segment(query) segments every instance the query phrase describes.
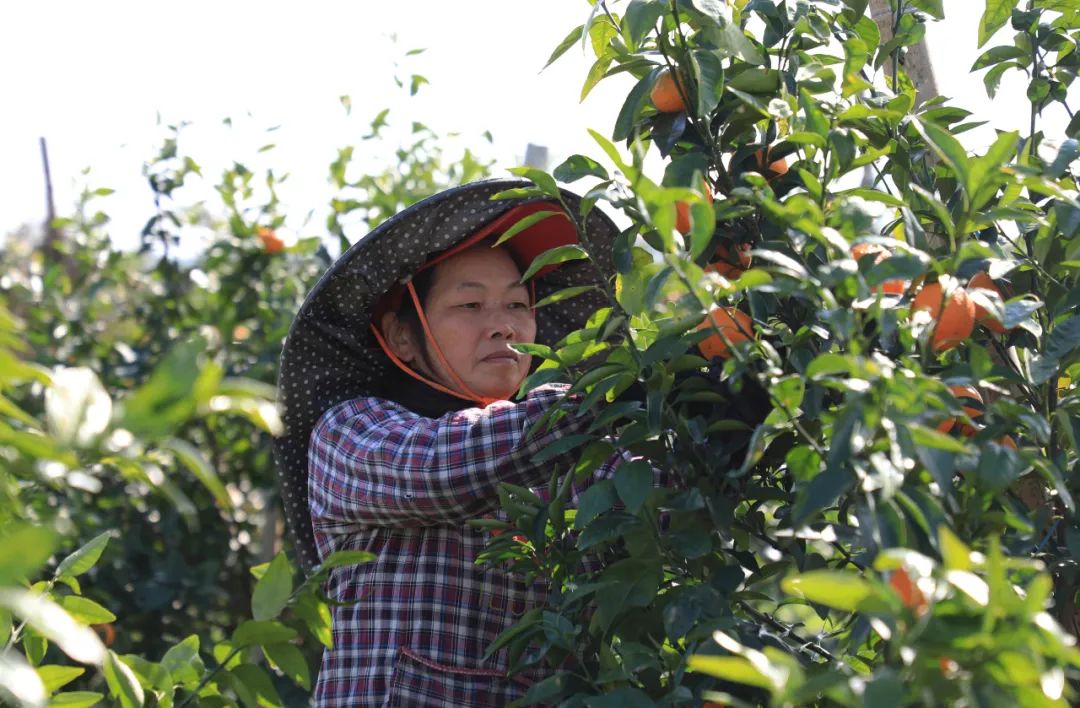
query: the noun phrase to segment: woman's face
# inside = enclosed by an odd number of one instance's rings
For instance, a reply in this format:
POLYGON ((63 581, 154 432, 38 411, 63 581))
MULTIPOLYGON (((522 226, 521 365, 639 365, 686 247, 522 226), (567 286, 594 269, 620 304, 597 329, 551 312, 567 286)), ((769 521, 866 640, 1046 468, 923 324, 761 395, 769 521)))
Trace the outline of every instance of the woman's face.
MULTIPOLYGON (((484 397, 507 399, 515 393, 529 370, 532 358, 509 349, 509 343, 531 343, 535 339, 536 325, 527 287, 519 283, 521 274, 513 260, 504 249, 482 245, 462 252, 436 265, 431 286, 424 307, 432 335, 454 372, 475 393, 484 397)), ((392 314, 384 324, 384 332, 390 333, 389 342, 397 356, 439 383, 454 390, 458 389, 429 342, 426 358, 409 328, 392 314)))

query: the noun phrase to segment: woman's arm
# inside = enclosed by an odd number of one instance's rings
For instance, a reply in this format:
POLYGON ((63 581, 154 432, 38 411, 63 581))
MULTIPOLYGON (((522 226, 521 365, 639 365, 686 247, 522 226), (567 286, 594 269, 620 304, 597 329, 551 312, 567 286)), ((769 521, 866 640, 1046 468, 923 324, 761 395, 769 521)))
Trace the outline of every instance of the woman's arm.
POLYGON ((570 455, 536 467, 529 459, 554 439, 583 430, 588 423, 587 417, 575 418, 569 413, 543 431, 526 439, 525 434, 566 391, 566 385, 546 385, 533 390, 520 403, 498 402, 483 409, 470 408, 434 419, 422 417, 393 402, 371 398, 357 399, 329 410, 313 431, 309 449, 309 498, 315 529, 329 533, 342 532, 360 526, 433 525, 473 518, 497 508, 499 482, 528 486, 547 482, 552 464, 561 464, 570 455))

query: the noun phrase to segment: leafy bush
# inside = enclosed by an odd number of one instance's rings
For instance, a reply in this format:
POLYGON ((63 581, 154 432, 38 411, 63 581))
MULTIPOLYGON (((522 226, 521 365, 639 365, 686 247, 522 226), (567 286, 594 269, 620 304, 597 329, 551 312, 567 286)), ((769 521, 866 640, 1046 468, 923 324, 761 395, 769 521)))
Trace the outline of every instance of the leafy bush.
MULTIPOLYGON (((1074 562, 1080 402, 1080 293, 1075 119, 1063 141, 1037 131, 1039 113, 1052 102, 1063 102, 1075 74, 1080 8, 1073 3, 987 1, 979 43, 1009 22, 1016 33, 1013 45, 989 49, 976 64, 991 91, 1001 73, 1015 68, 1030 74, 1031 132, 1001 132, 985 154, 971 155, 961 142, 974 117, 939 96, 920 103, 899 59, 922 35, 923 23, 943 15, 941 2, 896 0, 894 38, 883 42, 862 1, 803 3, 632 0, 628 3, 595 3, 587 23, 572 30, 552 58, 583 42, 597 57, 584 88, 619 72, 636 76, 609 139, 594 131, 604 161, 577 154, 549 174, 523 169, 538 193, 557 198, 555 183, 591 179, 582 214, 602 203, 629 217, 614 254, 619 272, 608 290, 611 306, 595 313, 586 328, 538 354, 546 360, 526 385, 563 378, 594 420, 590 433, 558 444, 580 449, 580 461, 564 478, 585 478, 614 451, 633 456, 612 479, 589 488, 576 511, 507 489, 515 531, 494 539, 488 556, 549 581, 552 599, 502 636, 519 668, 544 661, 555 673, 531 689, 525 700, 566 706, 730 704, 929 705, 1066 705, 1075 700, 1080 655, 1075 646, 1077 579, 1074 562), (604 569, 586 578, 572 572, 585 553, 602 557, 604 569), (664 175, 650 173, 659 153, 664 175), (655 470, 669 480, 654 489, 655 470)), ((569 257, 589 258, 589 234, 581 233, 584 246, 569 257)))

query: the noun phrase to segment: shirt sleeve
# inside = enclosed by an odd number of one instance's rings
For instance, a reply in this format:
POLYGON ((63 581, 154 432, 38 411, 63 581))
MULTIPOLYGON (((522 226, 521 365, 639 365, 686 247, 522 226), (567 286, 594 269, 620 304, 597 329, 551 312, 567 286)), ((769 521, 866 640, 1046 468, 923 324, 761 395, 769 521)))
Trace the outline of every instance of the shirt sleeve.
POLYGON ((564 395, 567 386, 552 384, 533 389, 522 402, 499 401, 484 408, 471 408, 447 414, 437 419, 423 417, 393 402, 375 398, 361 398, 331 409, 313 430, 309 450, 309 499, 314 527, 326 533, 347 532, 359 526, 418 526, 463 521, 498 508, 498 485, 503 482, 526 486, 547 482, 552 465, 563 463, 570 455, 534 466, 529 459, 556 438, 582 431, 588 425, 588 416, 575 417, 569 412, 533 436, 526 436, 532 426, 564 395))

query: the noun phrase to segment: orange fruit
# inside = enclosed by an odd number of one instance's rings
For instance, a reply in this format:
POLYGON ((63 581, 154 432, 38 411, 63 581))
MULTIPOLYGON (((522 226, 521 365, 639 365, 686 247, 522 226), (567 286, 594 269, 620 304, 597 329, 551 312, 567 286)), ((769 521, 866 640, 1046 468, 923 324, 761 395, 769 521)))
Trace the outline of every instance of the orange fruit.
POLYGON ((966 423, 961 423, 954 429, 961 437, 969 438, 974 437, 979 432, 980 428, 966 423))
POLYGON ((686 107, 682 96, 686 91, 686 87, 682 77, 678 75, 678 85, 676 81, 676 77, 671 71, 666 69, 659 75, 650 92, 650 98, 653 104, 661 113, 676 113, 685 111, 686 107))
MULTIPOLYGON (((690 215, 690 209, 689 204, 683 201, 676 201, 676 230, 683 235, 689 233, 692 227, 690 215)), ((713 199, 713 193, 707 181, 703 180, 702 185, 702 191, 706 199, 711 202, 713 199)))
POLYGON ((92 624, 91 627, 99 636, 106 647, 110 647, 114 643, 116 636, 116 632, 112 623, 103 623, 99 624, 92 624))
MULTIPOLYGON (((866 255, 877 254, 874 263, 875 265, 890 257, 892 254, 887 248, 875 244, 859 243, 851 247, 851 256, 858 262, 866 255)), ((903 294, 908 286, 908 282, 902 279, 892 279, 881 283, 874 291, 888 294, 899 295, 903 294)))
POLYGON ((947 297, 943 294, 941 283, 937 282, 925 285, 918 293, 912 304, 912 310, 928 310, 933 321, 932 347, 937 353, 957 346, 971 335, 975 322, 975 306, 963 288, 957 287, 947 297))
POLYGON ((1017 449, 1017 445, 1014 439, 1010 435, 1006 435, 998 439, 998 444, 1015 450, 1017 449))
MULTIPOLYGON (((974 405, 963 405, 963 409, 966 414, 973 419, 979 418, 983 413, 984 400, 979 391, 976 387, 969 385, 955 385, 950 387, 950 391, 962 404, 966 401, 973 401, 974 405)), ((943 433, 948 433, 960 421, 954 417, 944 421, 937 426, 937 430, 943 433)))
MULTIPOLYGON (((1003 334, 1007 331, 1001 322, 992 315, 982 306, 975 304, 975 314, 976 322, 992 332, 999 334, 1003 334)), ((968 290, 982 289, 994 292, 999 296, 1003 298, 1003 294, 986 272, 981 272, 974 275, 969 281, 968 286, 968 290)))
POLYGON ((710 359, 716 357, 727 358, 731 355, 728 346, 750 339, 753 335, 753 322, 750 316, 734 307, 717 307, 710 312, 708 318, 699 325, 698 329, 713 332, 710 336, 703 340, 698 345, 699 349, 705 358, 710 359), (713 325, 723 334, 724 339, 712 329, 713 325))
POLYGON ((925 596, 903 567, 892 572, 888 583, 896 593, 904 606, 919 614, 924 613, 929 606, 925 596))
POLYGON ((275 234, 274 230, 266 227, 260 227, 257 231, 257 236, 263 243, 265 251, 270 254, 276 253, 280 251, 284 248, 284 241, 275 234))
POLYGON ((766 151, 759 149, 753 153, 758 167, 758 171, 764 175, 769 182, 784 175, 790 170, 785 157, 770 162, 768 155, 771 151, 771 147, 766 151))
POLYGON ((939 667, 942 673, 948 675, 955 674, 960 668, 957 662, 956 662, 946 655, 939 658, 939 667))
POLYGON ((715 253, 716 260, 703 268, 707 272, 715 272, 726 278, 733 280, 737 278, 750 267, 752 260, 750 253, 751 244, 734 244, 735 257, 733 257, 727 247, 723 245, 718 246, 715 253))

